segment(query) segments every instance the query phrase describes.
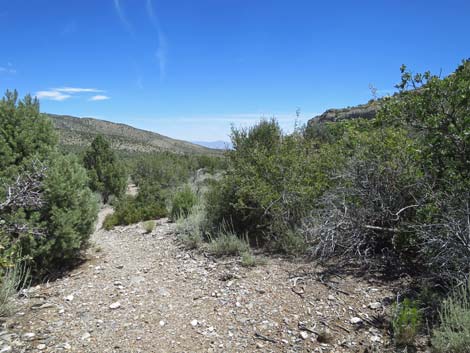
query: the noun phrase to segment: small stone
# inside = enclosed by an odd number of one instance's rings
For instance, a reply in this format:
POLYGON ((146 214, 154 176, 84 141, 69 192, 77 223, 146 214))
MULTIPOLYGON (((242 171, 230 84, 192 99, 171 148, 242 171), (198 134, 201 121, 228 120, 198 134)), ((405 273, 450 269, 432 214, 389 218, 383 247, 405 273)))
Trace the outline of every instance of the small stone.
POLYGON ((260 349, 264 348, 264 345, 262 343, 258 342, 256 345, 256 348, 260 349))
POLYGON ((62 346, 64 349, 69 350, 72 348, 70 344, 68 343, 64 343, 62 346))
POLYGON ((369 308, 374 309, 380 309, 382 306, 383 305, 379 302, 371 302, 373 303, 369 303, 368 306, 369 308))
POLYGON ((304 340, 308 339, 309 336, 307 332, 303 331, 301 331, 299 335, 300 335, 300 339, 301 338, 304 340))
POLYGON ((116 302, 112 303, 109 307, 109 308, 115 310, 113 309, 117 309, 121 306, 120 302, 116 302))
POLYGON ((191 325, 194 327, 196 327, 198 325, 198 321, 195 319, 191 321, 191 325))
POLYGON ((91 336, 89 332, 86 332, 82 337, 81 339, 84 340, 86 340, 90 338, 91 336))
POLYGON ((159 325, 162 327, 166 325, 164 324, 166 324, 164 320, 161 320, 159 323, 159 325))
POLYGON ((33 306, 32 308, 33 310, 44 309, 53 307, 56 305, 49 303, 45 303, 39 306, 33 306))
POLYGON ((335 300, 335 297, 333 295, 329 295, 328 298, 328 300, 333 301, 335 300))
POLYGON ((364 321, 361 318, 357 317, 353 317, 350 319, 350 323, 353 324, 360 324, 364 321))
POLYGON ((73 301, 74 297, 74 296, 75 295, 71 294, 69 295, 65 297, 64 296, 65 301, 71 301, 69 302, 73 301))
POLYGON ((116 267, 117 269, 121 269, 125 266, 121 264, 122 265, 117 265, 116 267))
POLYGON ((48 347, 44 344, 39 344, 37 347, 38 350, 43 350, 47 348, 48 347))
POLYGON ((374 343, 381 342, 381 340, 380 336, 375 335, 370 337, 370 341, 374 343))
POLYGON ((23 335, 23 339, 28 340, 30 340, 34 338, 35 337, 35 333, 26 333, 23 335))
POLYGON ((13 351, 12 350, 12 347, 7 345, 0 348, 0 353, 4 353, 13 351))

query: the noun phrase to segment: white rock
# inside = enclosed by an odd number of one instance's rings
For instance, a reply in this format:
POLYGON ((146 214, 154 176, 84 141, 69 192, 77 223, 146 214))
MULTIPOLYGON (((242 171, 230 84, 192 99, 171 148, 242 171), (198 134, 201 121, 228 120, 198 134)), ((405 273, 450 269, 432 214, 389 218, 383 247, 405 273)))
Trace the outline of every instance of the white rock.
POLYGON ((370 341, 375 343, 377 342, 381 342, 381 337, 376 335, 370 337, 370 341))
POLYGON ((328 300, 333 301, 335 300, 335 297, 333 295, 329 295, 328 298, 328 300))
POLYGON ((28 340, 30 340, 35 337, 35 333, 26 333, 23 335, 23 339, 28 340))
POLYGON ((43 350, 47 348, 48 347, 44 344, 39 344, 37 347, 38 350, 43 350))
POLYGON ((368 306, 369 308, 374 309, 378 309, 382 307, 382 304, 379 302, 371 302, 373 303, 369 303, 368 306))
POLYGON ((86 340, 90 338, 91 336, 89 332, 86 332, 82 337, 81 339, 84 340, 86 340))
POLYGON ((357 317, 353 317, 350 319, 350 323, 353 324, 359 324, 363 322, 363 320, 361 318, 357 317))
POLYGON ((304 340, 308 339, 309 336, 307 332, 303 331, 300 332, 300 337, 304 340))
POLYGON ((194 327, 196 327, 198 325, 198 321, 195 319, 191 321, 191 325, 194 327))
POLYGON ((12 347, 7 345, 0 348, 0 353, 4 353, 13 351, 12 350, 12 347))
POLYGON ((74 296, 75 295, 71 294, 63 298, 67 301, 71 301, 69 302, 73 301, 74 297, 74 296))
POLYGON ((159 323, 159 324, 161 327, 165 326, 166 322, 165 324, 165 321, 161 320, 159 323))
POLYGON ((117 309, 121 306, 120 302, 116 302, 112 303, 109 307, 111 309, 117 309))

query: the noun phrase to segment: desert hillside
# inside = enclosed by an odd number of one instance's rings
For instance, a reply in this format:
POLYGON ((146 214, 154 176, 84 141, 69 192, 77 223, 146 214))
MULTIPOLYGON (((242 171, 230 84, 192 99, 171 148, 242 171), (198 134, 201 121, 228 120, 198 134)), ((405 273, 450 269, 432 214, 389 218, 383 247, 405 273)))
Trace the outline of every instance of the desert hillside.
POLYGON ((133 127, 125 124, 121 124, 93 118, 81 118, 65 115, 48 114, 52 120, 60 138, 60 143, 65 146, 74 147, 79 149, 90 144, 93 139, 99 134, 104 135, 111 143, 113 149, 131 152, 154 152, 169 151, 179 153, 216 155, 221 154, 219 150, 208 148, 184 141, 170 138, 157 133, 139 129, 133 127))

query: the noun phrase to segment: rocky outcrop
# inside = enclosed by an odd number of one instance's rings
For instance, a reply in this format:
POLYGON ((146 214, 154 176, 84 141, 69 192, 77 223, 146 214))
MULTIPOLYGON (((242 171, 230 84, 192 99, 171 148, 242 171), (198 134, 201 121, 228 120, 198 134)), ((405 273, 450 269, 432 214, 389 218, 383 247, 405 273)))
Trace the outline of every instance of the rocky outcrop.
POLYGON ((340 121, 360 118, 371 119, 375 117, 380 107, 380 100, 376 101, 372 101, 366 104, 340 109, 330 109, 324 112, 324 113, 309 120, 307 124, 309 126, 313 124, 329 122, 336 122, 340 121))

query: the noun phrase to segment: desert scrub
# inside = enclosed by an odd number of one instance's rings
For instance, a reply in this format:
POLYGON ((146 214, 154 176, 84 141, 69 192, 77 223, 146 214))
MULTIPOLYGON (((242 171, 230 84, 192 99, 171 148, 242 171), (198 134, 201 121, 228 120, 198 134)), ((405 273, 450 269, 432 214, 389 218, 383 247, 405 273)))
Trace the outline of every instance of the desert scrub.
POLYGON ((3 272, 0 278, 0 317, 7 316, 11 314, 14 308, 12 302, 12 298, 16 295, 17 291, 22 289, 26 287, 30 276, 29 271, 25 264, 21 262, 15 262, 17 263, 2 270, 3 272))
POLYGON ((440 326, 433 331, 432 344, 436 352, 442 353, 446 352, 457 353, 470 353, 470 290, 469 283, 467 282, 454 290, 450 296, 443 302, 439 312, 440 320, 440 326))
POLYGON ((395 312, 392 321, 392 330, 395 344, 400 347, 408 347, 413 346, 417 335, 421 325, 421 312, 420 312, 416 301, 405 298, 402 302, 395 305, 395 312))
POLYGON ((195 193, 191 189, 190 185, 185 185, 182 189, 176 192, 172 200, 172 205, 170 213, 171 220, 176 220, 179 218, 188 216, 192 208, 196 205, 197 201, 197 197, 195 193))
POLYGON ((248 251, 249 251, 249 246, 247 242, 239 237, 233 233, 224 231, 224 232, 219 233, 218 237, 212 239, 209 244, 209 249, 211 253, 218 257, 225 256, 236 256, 248 251))
POLYGON ((290 230, 286 230, 286 232, 278 237, 274 242, 274 249, 279 252, 294 256, 301 256, 305 254, 307 250, 307 245, 303 236, 297 232, 290 230))
POLYGON ((254 267, 260 265, 264 265, 267 261, 263 258, 256 257, 251 251, 247 250, 248 251, 244 251, 241 255, 241 265, 244 267, 254 267))
POLYGON ((152 220, 165 217, 167 214, 167 210, 165 206, 165 201, 162 195, 162 191, 160 185, 149 183, 145 183, 140 186, 139 194, 135 197, 129 196, 125 196, 117 201, 115 207, 115 212, 112 214, 107 216, 103 224, 103 228, 109 230, 118 225, 125 225, 134 224, 143 221, 152 220))
POLYGON ((180 239, 186 249, 190 250, 197 249, 200 247, 203 242, 203 240, 202 236, 198 233, 193 233, 195 234, 186 234, 181 236, 180 239))
POLYGON ((200 247, 204 240, 204 231, 205 209, 202 204, 197 204, 192 208, 187 217, 179 217, 176 222, 176 231, 181 241, 186 248, 191 249, 195 249, 200 247))
POLYGON ((152 220, 151 220, 143 223, 143 227, 145 231, 146 234, 150 234, 155 228, 156 224, 156 222, 152 220))

